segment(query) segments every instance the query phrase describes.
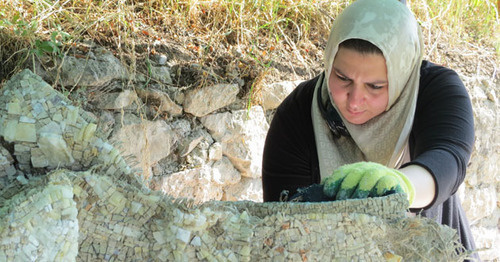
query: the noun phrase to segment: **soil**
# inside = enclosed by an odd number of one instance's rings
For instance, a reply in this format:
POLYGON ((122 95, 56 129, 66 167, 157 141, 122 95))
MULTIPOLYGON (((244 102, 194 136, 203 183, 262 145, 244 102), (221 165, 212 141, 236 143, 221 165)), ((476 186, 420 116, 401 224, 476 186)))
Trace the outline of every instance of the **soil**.
MULTIPOLYGON (((166 55, 172 67, 174 86, 185 89, 213 83, 238 83, 241 87, 239 97, 243 98, 247 96, 254 84, 253 92, 257 92, 262 85, 285 80, 293 81, 298 80, 306 80, 312 78, 323 71, 323 51, 326 46, 326 38, 319 40, 311 40, 297 44, 297 49, 293 50, 286 44, 270 53, 256 58, 250 47, 224 46, 208 49, 201 54, 198 48, 186 48, 186 43, 190 43, 189 39, 182 40, 177 42, 165 42, 148 49, 153 51, 148 54, 144 45, 138 47, 136 51, 140 53, 137 60, 137 65, 144 64, 145 58, 160 54, 166 55)), ((498 57, 493 47, 483 46, 465 42, 454 43, 449 39, 441 37, 438 43, 425 43, 426 47, 424 59, 453 69, 462 76, 477 77, 490 80, 498 86, 499 73, 498 57)), ((139 70, 146 70, 145 67, 139 70)))
MULTIPOLYGON (((157 89, 171 93, 194 88, 199 88, 219 83, 235 83, 240 86, 239 103, 233 107, 247 108, 248 103, 259 104, 260 100, 259 91, 265 86, 271 83, 282 81, 306 80, 312 78, 323 71, 323 51, 326 46, 327 38, 314 38, 296 44, 296 49, 292 49, 286 43, 269 53, 258 52, 250 47, 231 45, 227 42, 222 42, 217 46, 201 51, 200 45, 195 40, 186 37, 177 41, 158 41, 151 43, 145 38, 143 43, 136 43, 134 52, 126 53, 114 51, 115 55, 137 71, 147 76, 147 64, 158 64, 161 57, 166 58, 166 64, 170 69, 173 85, 164 85, 153 81, 145 86, 141 82, 141 87, 157 89)), ((499 73, 498 58, 493 48, 465 42, 455 43, 441 36, 438 42, 425 43, 426 48, 424 59, 453 69, 462 77, 475 78, 482 83, 485 94, 493 94, 493 100, 498 92, 499 73)), ((77 89, 69 96, 82 108, 95 114, 100 115, 95 106, 101 96, 94 90, 86 91, 77 89)), ((104 92, 114 91, 123 88, 122 84, 114 84, 98 90, 104 92)), ((158 116, 157 112, 153 109, 155 105, 146 105, 148 118, 154 118, 158 116)), ((84 55, 89 48, 77 47, 75 52, 84 55)), ((116 50, 112 45, 104 43, 105 47, 110 50, 116 50)), ((273 112, 268 112, 268 118, 271 119, 273 112)), ((190 116, 180 116, 191 118, 190 116)))

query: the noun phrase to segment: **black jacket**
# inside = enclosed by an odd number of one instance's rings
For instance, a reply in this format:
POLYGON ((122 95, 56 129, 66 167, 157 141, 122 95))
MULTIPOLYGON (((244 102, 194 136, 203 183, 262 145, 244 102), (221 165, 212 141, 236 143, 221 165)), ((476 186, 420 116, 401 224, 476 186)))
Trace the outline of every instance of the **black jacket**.
MULTIPOLYGON (((464 179, 468 162, 473 148, 474 138, 474 125, 471 101, 462 81, 453 70, 424 61, 421 68, 420 84, 414 121, 409 140, 411 162, 404 165, 417 164, 427 169, 434 177, 436 184, 436 196, 433 202, 423 210, 410 210, 414 212, 420 212, 424 216, 431 217, 440 223, 457 229, 463 245, 469 250, 474 250, 475 246, 466 216, 462 209, 459 198, 455 194, 464 179)), ((281 191, 288 190, 292 196, 298 188, 320 182, 320 177, 318 159, 311 116, 311 107, 317 77, 299 85, 279 106, 273 118, 267 136, 264 149, 262 178, 264 195, 264 201, 278 201, 281 191)))

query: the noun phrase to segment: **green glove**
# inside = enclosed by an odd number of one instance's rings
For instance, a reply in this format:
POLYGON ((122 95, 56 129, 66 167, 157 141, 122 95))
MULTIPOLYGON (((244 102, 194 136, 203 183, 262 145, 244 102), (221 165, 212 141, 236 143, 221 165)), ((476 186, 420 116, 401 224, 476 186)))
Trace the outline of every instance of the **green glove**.
POLYGON ((340 200, 360 198, 374 197, 387 195, 393 193, 403 193, 407 194, 410 204, 413 202, 414 190, 413 186, 406 176, 397 170, 389 168, 377 163, 369 162, 359 162, 342 166, 335 170, 332 175, 326 178, 322 181, 324 194, 331 199, 340 200))

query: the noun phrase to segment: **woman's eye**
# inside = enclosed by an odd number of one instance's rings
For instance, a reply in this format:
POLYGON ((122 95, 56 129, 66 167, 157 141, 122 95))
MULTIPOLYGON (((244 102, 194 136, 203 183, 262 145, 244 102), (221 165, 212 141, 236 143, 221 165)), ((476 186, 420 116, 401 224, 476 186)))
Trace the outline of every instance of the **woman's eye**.
POLYGON ((370 86, 369 84, 370 88, 375 89, 380 89, 384 87, 382 86, 381 86, 370 84, 370 86))
POLYGON ((349 79, 340 75, 337 74, 337 77, 342 81, 349 81, 349 79))

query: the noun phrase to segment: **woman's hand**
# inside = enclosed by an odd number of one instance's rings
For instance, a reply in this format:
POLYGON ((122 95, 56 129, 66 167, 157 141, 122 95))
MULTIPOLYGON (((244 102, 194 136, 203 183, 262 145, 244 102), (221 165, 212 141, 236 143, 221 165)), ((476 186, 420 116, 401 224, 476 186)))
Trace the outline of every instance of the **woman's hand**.
POLYGON ((332 175, 328 177, 322 182, 323 186, 323 191, 326 196, 332 199, 339 200, 383 196, 394 193, 406 193, 411 206, 414 198, 414 189, 412 183, 405 175, 397 170, 389 168, 379 164, 371 162, 359 162, 351 164, 342 166, 334 171, 332 175))

